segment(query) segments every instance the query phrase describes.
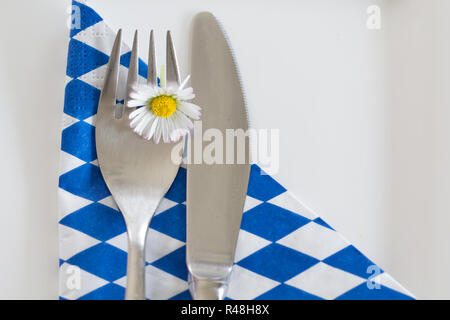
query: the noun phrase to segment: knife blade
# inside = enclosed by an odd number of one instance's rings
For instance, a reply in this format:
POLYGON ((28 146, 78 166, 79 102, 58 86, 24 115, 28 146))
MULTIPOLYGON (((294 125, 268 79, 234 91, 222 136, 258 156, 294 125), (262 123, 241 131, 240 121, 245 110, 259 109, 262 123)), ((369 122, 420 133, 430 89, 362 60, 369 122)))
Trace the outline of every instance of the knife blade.
MULTIPOLYGON (((192 161, 187 165, 187 218, 186 260, 189 273, 189 288, 193 299, 225 299, 232 267, 248 185, 250 169, 248 136, 237 138, 227 134, 227 130, 242 129, 241 133, 247 131, 248 123, 246 107, 237 66, 226 36, 217 20, 210 12, 198 13, 193 22, 191 50, 191 84, 196 93, 195 104, 202 107, 202 127, 205 134, 210 128, 215 143, 221 136, 222 148, 216 144, 215 156, 222 151, 222 161, 218 160, 212 164, 205 158, 200 163, 192 161), (245 154, 245 160, 238 163, 238 154, 245 154)), ((199 156, 195 152, 198 145, 203 150, 213 142, 203 140, 202 134, 193 133, 188 150, 188 158, 192 159, 199 156)))

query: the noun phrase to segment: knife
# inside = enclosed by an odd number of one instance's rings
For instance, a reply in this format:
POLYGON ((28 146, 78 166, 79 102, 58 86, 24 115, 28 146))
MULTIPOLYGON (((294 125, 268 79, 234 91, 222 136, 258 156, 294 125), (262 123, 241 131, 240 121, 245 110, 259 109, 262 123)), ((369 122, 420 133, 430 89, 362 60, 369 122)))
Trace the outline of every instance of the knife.
MULTIPOLYGON (((197 14, 193 21, 191 55, 191 84, 196 93, 195 104, 202 107, 202 124, 203 132, 213 128, 215 139, 218 133, 222 135, 223 153, 222 161, 212 164, 206 159, 200 161, 190 161, 187 166, 187 219, 186 260, 189 273, 189 289, 193 298, 197 300, 207 299, 212 300, 225 298, 234 259, 235 250, 247 191, 250 169, 248 135, 243 145, 237 142, 238 138, 232 138, 233 146, 227 150, 226 145, 231 142, 226 129, 241 129, 246 132, 248 128, 247 112, 238 71, 232 51, 219 23, 211 13, 204 12, 197 14), (238 162, 238 153, 245 155, 245 161, 238 162), (227 158, 235 161, 226 161, 227 158)), ((199 158, 195 152, 197 147, 201 146, 203 151, 212 141, 203 141, 202 134, 195 133, 191 138, 188 150, 188 159, 199 158)))

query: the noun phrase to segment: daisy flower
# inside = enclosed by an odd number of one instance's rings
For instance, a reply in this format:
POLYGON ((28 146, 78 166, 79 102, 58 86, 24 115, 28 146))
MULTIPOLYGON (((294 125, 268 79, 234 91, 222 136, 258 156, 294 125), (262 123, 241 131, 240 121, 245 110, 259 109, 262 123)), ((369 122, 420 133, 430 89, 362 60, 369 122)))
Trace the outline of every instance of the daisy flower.
POLYGON ((187 101, 195 98, 192 87, 184 88, 188 80, 188 77, 179 88, 166 87, 162 87, 147 85, 139 85, 133 88, 126 106, 133 108, 140 107, 130 113, 130 127, 139 135, 148 140, 153 139, 156 144, 162 139, 164 143, 175 142, 185 135, 193 128, 193 124, 192 120, 199 120, 201 107, 187 101))

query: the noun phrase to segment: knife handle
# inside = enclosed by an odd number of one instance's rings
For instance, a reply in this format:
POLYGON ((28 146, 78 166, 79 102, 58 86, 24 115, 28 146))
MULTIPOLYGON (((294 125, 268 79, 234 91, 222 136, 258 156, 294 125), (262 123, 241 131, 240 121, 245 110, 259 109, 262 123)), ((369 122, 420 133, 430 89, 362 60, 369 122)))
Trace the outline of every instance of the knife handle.
POLYGON ((222 300, 226 297, 228 286, 228 278, 217 279, 201 278, 195 276, 190 273, 188 281, 189 283, 189 290, 193 299, 196 300, 222 300))

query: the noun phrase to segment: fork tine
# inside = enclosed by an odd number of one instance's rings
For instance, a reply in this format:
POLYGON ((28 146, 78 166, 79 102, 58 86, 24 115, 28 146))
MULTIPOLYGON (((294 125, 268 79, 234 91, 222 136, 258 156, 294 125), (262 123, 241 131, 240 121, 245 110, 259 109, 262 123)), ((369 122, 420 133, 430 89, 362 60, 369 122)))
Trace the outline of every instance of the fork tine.
MULTIPOLYGON (((101 112, 102 110, 115 105, 116 101, 116 95, 118 80, 119 73, 120 51, 122 39, 122 30, 119 28, 112 50, 108 64, 106 73, 105 77, 104 86, 101 93, 99 104, 99 111, 101 112)), ((105 111, 111 111, 113 110, 103 110, 105 111)))
POLYGON ((148 62, 148 66, 147 83, 150 85, 156 86, 157 84, 156 60, 155 46, 154 39, 154 30, 151 30, 150 36, 149 51, 148 62))
POLYGON ((166 73, 166 86, 168 87, 172 86, 177 88, 180 84, 180 77, 178 63, 176 55, 175 49, 170 31, 167 32, 166 49, 166 66, 167 64, 166 73))
MULTIPOLYGON (((133 90, 133 89, 138 83, 138 30, 136 30, 134 36, 133 44, 132 49, 129 66, 127 79, 125 97, 124 106, 126 111, 132 111, 132 108, 127 107, 128 100, 130 99, 130 94, 133 90)), ((121 118, 123 111, 123 107, 120 114, 117 118, 121 118)))

